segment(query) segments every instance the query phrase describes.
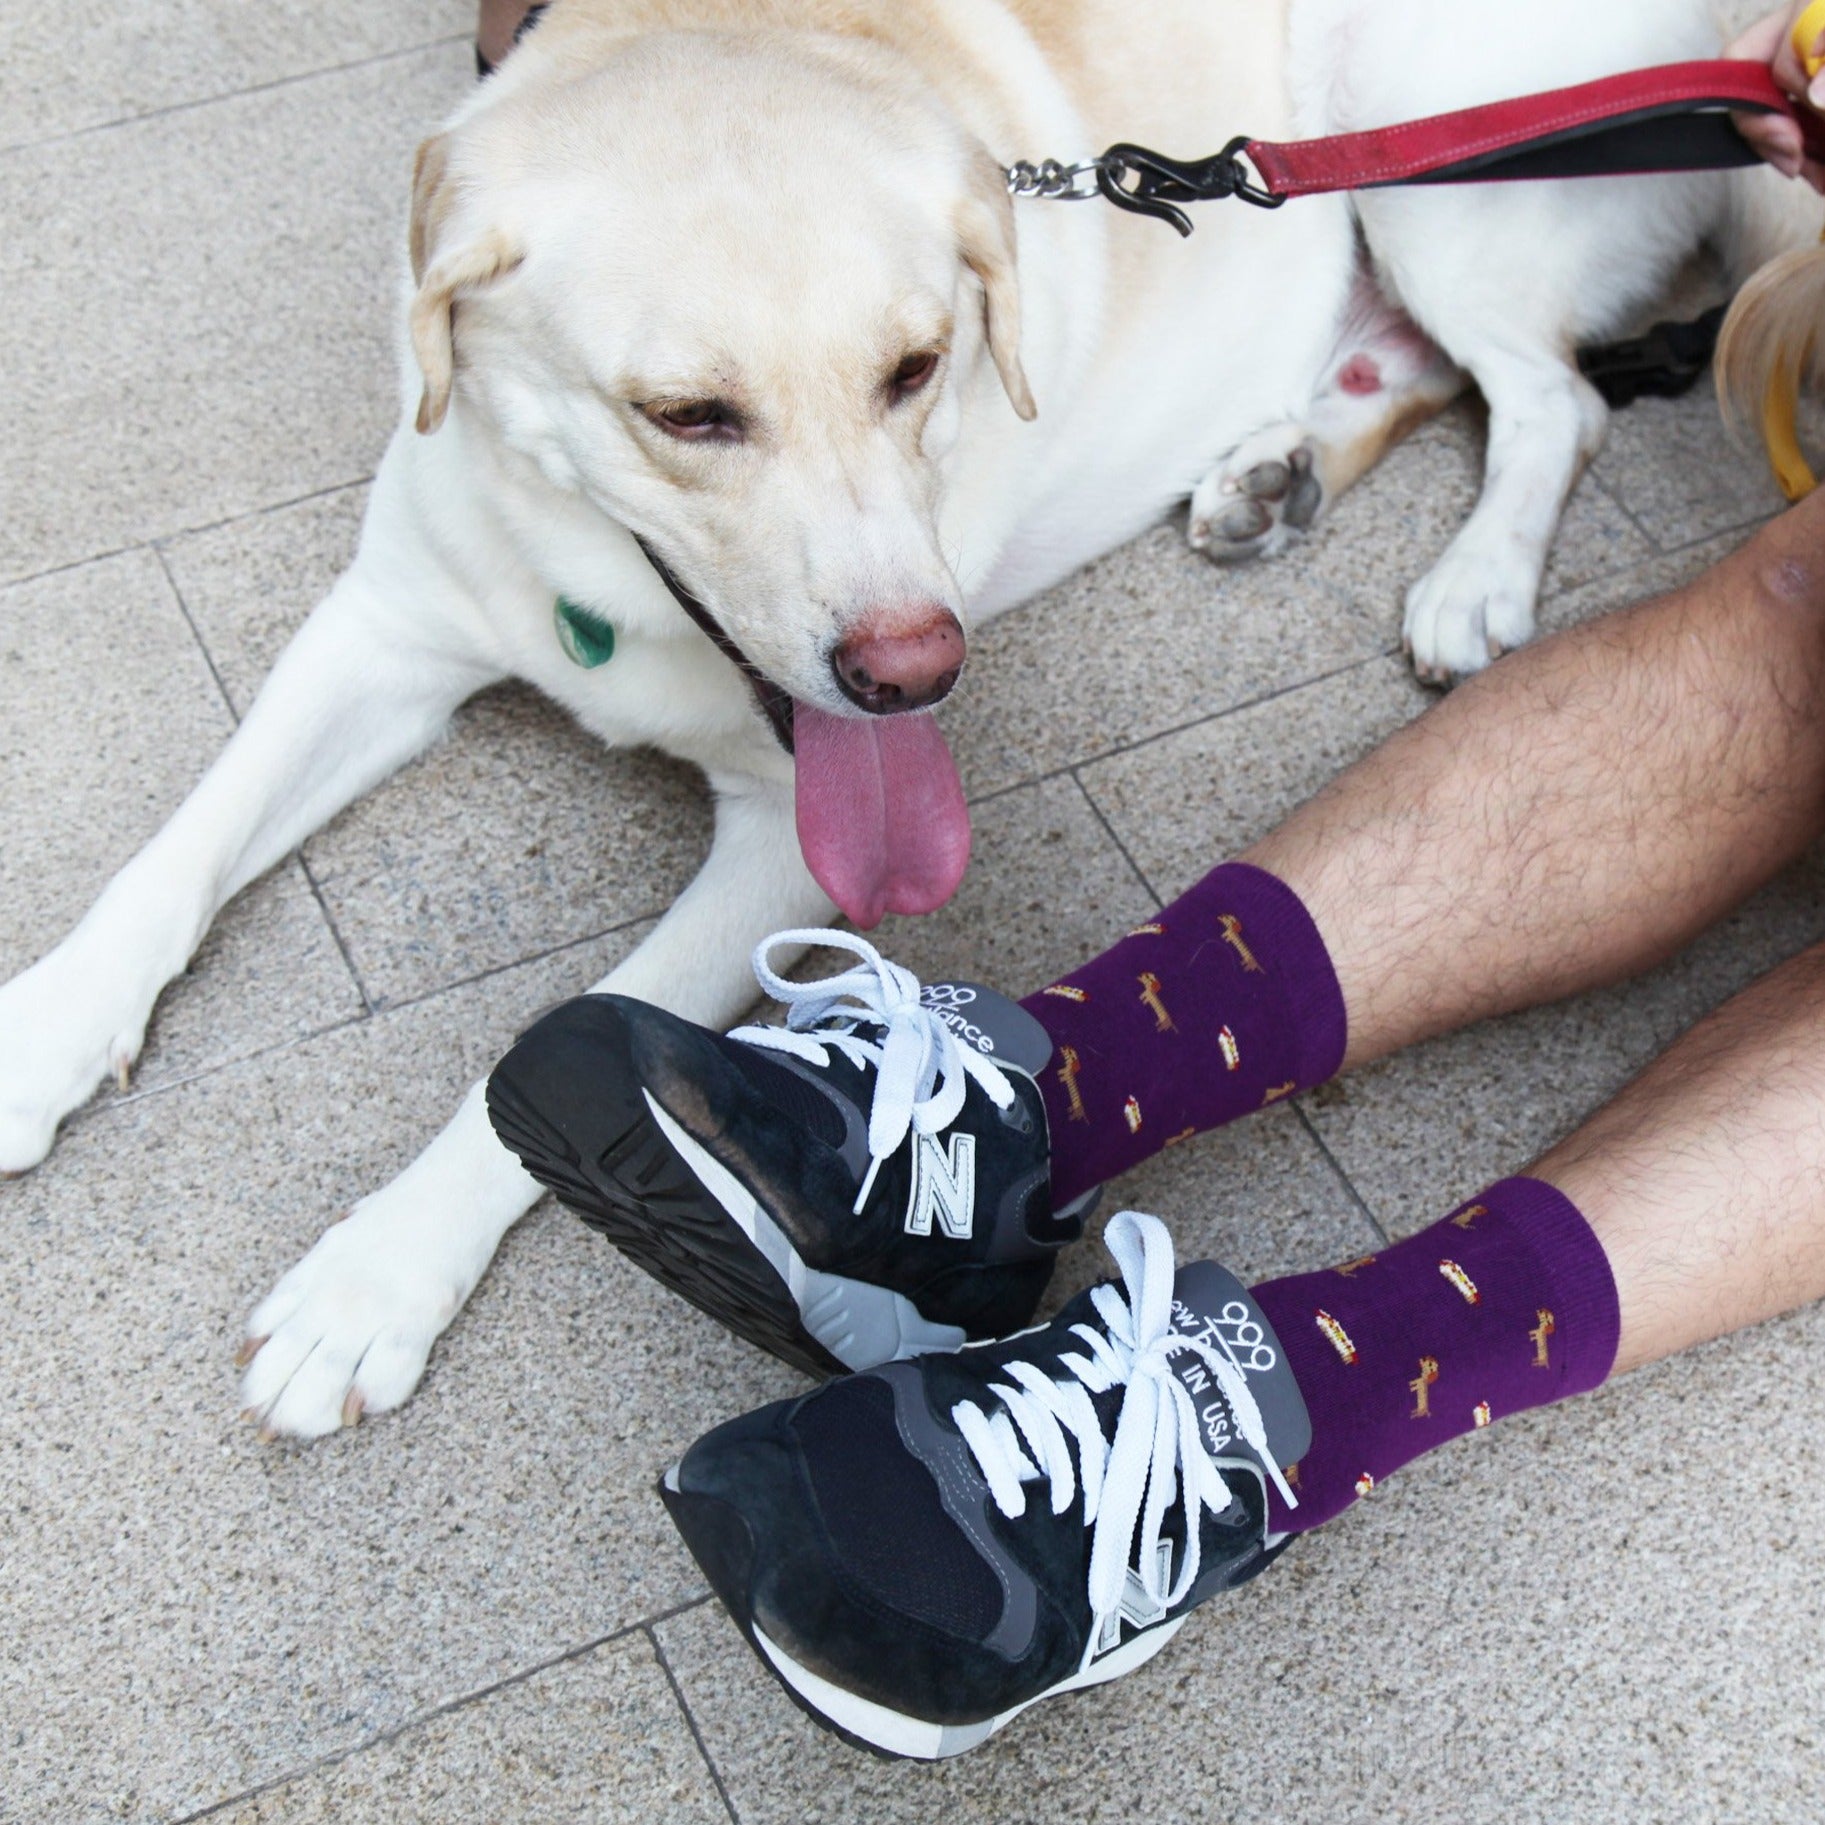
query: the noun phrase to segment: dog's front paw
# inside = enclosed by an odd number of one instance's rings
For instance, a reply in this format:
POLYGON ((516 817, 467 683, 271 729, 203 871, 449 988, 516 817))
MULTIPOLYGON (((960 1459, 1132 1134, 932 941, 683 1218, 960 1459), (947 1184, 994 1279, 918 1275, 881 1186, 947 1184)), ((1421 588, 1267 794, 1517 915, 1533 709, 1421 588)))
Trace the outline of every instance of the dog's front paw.
POLYGON ((1278 425, 1250 437, 1204 478, 1192 496, 1187 534, 1190 546, 1218 562, 1273 555, 1313 525, 1324 504, 1324 490, 1316 468, 1316 446, 1299 425, 1278 425))
POLYGON ((424 1219, 438 1214, 402 1207, 402 1188, 396 1184, 360 1203, 283 1276, 251 1316, 243 1351, 243 1407, 265 1436, 319 1437, 405 1403, 422 1376, 432 1345, 467 1297, 470 1285, 440 1257, 435 1234, 424 1219))
POLYGON ((1483 669, 1492 660, 1530 640, 1534 631, 1535 579, 1530 571, 1489 555, 1454 547, 1407 592, 1402 641, 1421 680, 1443 684, 1483 669))
POLYGON ((77 968, 66 946, 0 988, 0 1177, 16 1176, 37 1165, 51 1150, 59 1124, 111 1076, 124 1090, 144 1039, 145 1009, 127 1011, 128 997, 110 991, 109 971, 77 968))

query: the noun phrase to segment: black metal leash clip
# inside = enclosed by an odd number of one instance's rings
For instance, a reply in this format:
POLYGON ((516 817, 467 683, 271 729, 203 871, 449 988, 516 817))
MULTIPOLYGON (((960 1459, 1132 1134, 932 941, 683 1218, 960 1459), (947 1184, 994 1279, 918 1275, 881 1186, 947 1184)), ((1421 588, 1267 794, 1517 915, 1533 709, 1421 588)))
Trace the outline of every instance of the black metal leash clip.
POLYGON ((1147 148, 1125 143, 1111 146, 1097 162, 1097 185, 1103 197, 1120 208, 1166 221, 1183 236, 1191 235, 1193 222, 1176 204, 1237 197, 1259 208, 1278 208, 1287 200, 1252 182, 1240 156, 1249 143, 1247 136, 1238 136, 1214 156, 1192 161, 1173 160, 1147 148))

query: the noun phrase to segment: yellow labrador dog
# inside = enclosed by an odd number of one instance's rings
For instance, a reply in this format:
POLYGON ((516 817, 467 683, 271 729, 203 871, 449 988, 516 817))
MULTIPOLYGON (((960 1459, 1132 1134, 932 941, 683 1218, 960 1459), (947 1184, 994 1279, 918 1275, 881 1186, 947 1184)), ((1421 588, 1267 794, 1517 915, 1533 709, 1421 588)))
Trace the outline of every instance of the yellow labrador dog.
MULTIPOLYGON (((1736 238, 1750 255, 1803 236, 1741 176, 1483 188, 1204 208, 1191 241, 1098 203, 1010 202, 1003 168, 1020 159, 1088 157, 1117 139, 1197 155, 1244 131, 1267 138, 1351 129, 1717 49, 1718 33, 1699 0, 1536 0, 1520 34, 1497 0, 558 0, 522 47, 420 151, 413 199, 401 422, 377 477, 356 561, 298 633, 216 766, 60 947, 0 992, 0 1171, 35 1165, 65 1114, 136 1057, 154 1003, 225 901, 432 739, 464 697, 509 674, 533 681, 609 744, 652 743, 701 766, 717 796, 715 843, 699 877, 604 986, 716 1023, 742 1010, 753 943, 777 928, 935 907, 954 889, 968 853, 968 813, 931 706, 958 678, 969 627, 1031 595, 1191 496, 1190 538, 1217 556, 1268 553, 1297 535, 1401 433, 1473 379, 1492 411, 1484 497, 1407 605, 1407 641, 1428 675, 1466 672, 1528 636, 1545 549, 1570 486, 1604 433, 1604 409, 1567 360, 1579 340, 1612 331, 1707 233, 1736 238)), ((275 1432, 312 1436, 407 1399, 434 1344, 537 1189, 491 1135, 478 1087, 415 1164, 331 1229, 252 1315, 245 1399, 275 1432)))

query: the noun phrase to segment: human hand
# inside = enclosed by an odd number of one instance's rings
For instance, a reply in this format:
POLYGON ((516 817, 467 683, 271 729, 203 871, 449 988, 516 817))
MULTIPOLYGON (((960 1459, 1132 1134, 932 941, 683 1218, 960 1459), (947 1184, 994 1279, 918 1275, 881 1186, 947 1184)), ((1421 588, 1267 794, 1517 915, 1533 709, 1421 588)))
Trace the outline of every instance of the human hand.
MULTIPOLYGON (((1809 0, 1791 0, 1753 25, 1727 47, 1730 58, 1767 62, 1776 83, 1801 106, 1825 113, 1825 73, 1810 77, 1794 44, 1794 31, 1811 8, 1809 0)), ((1803 133, 1796 122, 1780 114, 1737 114, 1737 129, 1764 160, 1788 177, 1804 177, 1815 189, 1825 193, 1825 165, 1806 155, 1803 133)), ((1812 58, 1825 54, 1825 14, 1808 33, 1812 40, 1807 52, 1812 58)))

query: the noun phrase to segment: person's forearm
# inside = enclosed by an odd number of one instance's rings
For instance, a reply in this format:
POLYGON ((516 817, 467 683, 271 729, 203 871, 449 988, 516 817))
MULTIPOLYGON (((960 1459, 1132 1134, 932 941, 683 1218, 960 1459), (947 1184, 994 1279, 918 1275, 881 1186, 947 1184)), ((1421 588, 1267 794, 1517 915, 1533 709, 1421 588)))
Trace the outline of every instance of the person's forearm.
POLYGON ((1351 1065, 1473 1020, 1621 979, 1665 959, 1795 857, 1825 824, 1825 493, 1786 513, 1733 556, 1680 591, 1570 630, 1502 660, 1344 774, 1244 857, 1281 877, 1303 898, 1328 944, 1348 1008, 1351 1065))

